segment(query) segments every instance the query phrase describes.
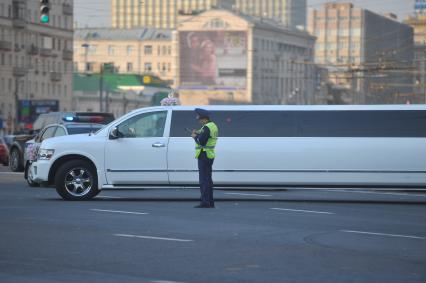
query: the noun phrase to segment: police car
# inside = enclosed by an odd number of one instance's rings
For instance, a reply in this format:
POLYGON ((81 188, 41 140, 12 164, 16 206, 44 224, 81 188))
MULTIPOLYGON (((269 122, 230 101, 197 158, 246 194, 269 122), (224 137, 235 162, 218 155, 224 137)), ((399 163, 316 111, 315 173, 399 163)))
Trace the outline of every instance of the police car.
MULTIPOLYGON (((212 120, 219 126, 219 137, 213 169, 213 178, 216 186, 242 186, 246 188, 260 186, 366 186, 370 187, 385 186, 422 187, 426 184, 426 160, 421 153, 426 153, 426 107, 418 105, 366 106, 254 106, 213 106, 203 107, 210 111, 212 120)), ((140 188, 146 186, 198 186, 197 163, 194 159, 195 145, 185 128, 196 129, 200 127, 195 119, 194 107, 174 106, 166 107, 162 106, 135 110, 111 123, 92 135, 81 135, 67 136, 44 140, 39 151, 37 160, 32 167, 32 174, 35 181, 53 185, 61 197, 68 200, 81 200, 93 198, 104 188, 140 188)))

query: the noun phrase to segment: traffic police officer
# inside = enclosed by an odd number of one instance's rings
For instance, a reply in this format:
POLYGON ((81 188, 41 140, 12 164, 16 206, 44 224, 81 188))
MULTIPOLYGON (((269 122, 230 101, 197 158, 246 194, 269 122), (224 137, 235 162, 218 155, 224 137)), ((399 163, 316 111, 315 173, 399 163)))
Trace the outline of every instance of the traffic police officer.
POLYGON ((199 178, 201 197, 201 201, 199 205, 195 206, 197 208, 214 208, 213 190, 212 167, 215 156, 215 148, 218 137, 218 128, 215 123, 210 120, 210 114, 207 110, 196 108, 195 111, 197 115, 197 119, 203 127, 199 131, 193 130, 191 134, 194 139, 196 144, 196 159, 198 160, 199 178))

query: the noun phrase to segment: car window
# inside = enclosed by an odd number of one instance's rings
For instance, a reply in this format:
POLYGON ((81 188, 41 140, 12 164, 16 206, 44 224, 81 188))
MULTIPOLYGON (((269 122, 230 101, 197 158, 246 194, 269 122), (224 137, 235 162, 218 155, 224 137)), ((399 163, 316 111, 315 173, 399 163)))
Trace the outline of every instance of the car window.
POLYGON ((54 136, 57 137, 61 136, 65 136, 66 134, 65 129, 61 127, 58 127, 56 131, 54 136))
POLYGON ((81 134, 92 133, 97 131, 103 127, 102 125, 98 125, 82 126, 77 126, 73 125, 71 126, 66 126, 69 135, 81 134))
POLYGON ((49 127, 44 131, 40 141, 42 142, 43 140, 53 137, 55 130, 58 127, 56 126, 53 126, 49 127))
POLYGON ((144 113, 130 118, 119 125, 118 128, 119 131, 124 138, 136 138, 157 137, 161 137, 164 135, 164 131, 167 114, 167 111, 156 112, 144 113))

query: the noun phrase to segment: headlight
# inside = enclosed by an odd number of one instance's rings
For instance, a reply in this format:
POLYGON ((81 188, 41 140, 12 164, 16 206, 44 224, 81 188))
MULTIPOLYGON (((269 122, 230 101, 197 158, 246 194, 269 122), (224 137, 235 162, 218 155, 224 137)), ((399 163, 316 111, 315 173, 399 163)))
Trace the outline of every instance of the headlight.
POLYGON ((52 157, 54 153, 54 150, 52 149, 40 149, 38 155, 38 159, 41 160, 50 160, 52 157))

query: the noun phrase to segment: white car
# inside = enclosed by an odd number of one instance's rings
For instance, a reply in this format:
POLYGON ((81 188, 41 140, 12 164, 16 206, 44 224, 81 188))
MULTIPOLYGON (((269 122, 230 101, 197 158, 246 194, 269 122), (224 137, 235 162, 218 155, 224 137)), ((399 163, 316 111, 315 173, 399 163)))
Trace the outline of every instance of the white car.
MULTIPOLYGON (((238 186, 250 187, 265 186, 425 186, 426 179, 426 106, 399 105, 392 106, 205 106, 212 114, 212 120, 219 126, 219 138, 216 150, 217 156, 213 166, 215 185, 227 187, 238 186)), ((104 188, 138 188, 148 186, 196 186, 198 182, 197 162, 194 158, 195 145, 185 128, 200 128, 195 119, 194 107, 173 106, 147 108, 136 110, 114 121, 93 135, 77 135, 54 138, 43 141, 36 161, 32 168, 35 181, 55 185, 57 192, 66 200, 91 199, 104 188)))

